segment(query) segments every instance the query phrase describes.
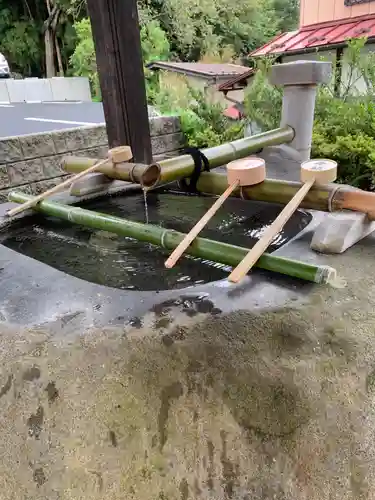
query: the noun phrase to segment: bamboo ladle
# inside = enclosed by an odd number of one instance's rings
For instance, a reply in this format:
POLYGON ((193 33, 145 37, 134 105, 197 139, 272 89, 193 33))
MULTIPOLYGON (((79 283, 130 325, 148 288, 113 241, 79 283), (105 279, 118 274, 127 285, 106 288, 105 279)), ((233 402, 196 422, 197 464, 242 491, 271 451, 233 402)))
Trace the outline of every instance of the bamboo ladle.
POLYGON ((320 160, 312 160, 302 163, 301 168, 301 180, 304 184, 301 188, 284 208, 276 219, 267 229, 259 240, 228 277, 228 280, 235 283, 239 282, 250 270, 268 247, 274 238, 283 228, 302 202, 314 183, 325 184, 332 182, 337 179, 337 163, 331 160, 322 159, 320 160))
POLYGON ((115 164, 128 161, 133 157, 130 146, 119 146, 108 151, 107 158, 99 161, 90 167, 74 176, 69 178, 61 183, 44 192, 25 203, 8 211, 6 214, 9 217, 16 215, 32 207, 46 198, 70 186, 74 182, 90 173, 95 172, 102 165, 110 160, 115 164))
POLYGON ((226 190, 215 202, 205 214, 195 225, 171 254, 165 263, 165 268, 172 268, 198 235, 235 189, 240 186, 248 186, 258 184, 264 181, 266 177, 265 163, 262 159, 255 157, 251 157, 233 161, 227 165, 227 178, 229 186, 226 190))

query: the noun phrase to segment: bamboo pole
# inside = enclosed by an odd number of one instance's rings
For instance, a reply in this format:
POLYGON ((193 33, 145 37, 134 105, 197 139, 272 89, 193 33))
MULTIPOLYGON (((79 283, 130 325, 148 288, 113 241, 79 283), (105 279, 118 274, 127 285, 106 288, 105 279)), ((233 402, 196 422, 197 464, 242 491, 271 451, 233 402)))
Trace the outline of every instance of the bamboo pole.
MULTIPOLYGON (((314 185, 301 204, 301 208, 332 212, 342 210, 348 210, 366 213, 370 220, 375 220, 375 193, 363 191, 350 186, 330 183, 325 185, 314 185)), ((234 191, 230 196, 249 200, 271 202, 285 205, 289 202, 302 186, 301 182, 266 179, 262 184, 239 188, 234 191)), ((131 180, 128 173, 134 170, 133 179, 140 183, 142 175, 149 175, 153 180, 161 168, 157 165, 146 166, 142 165, 121 164, 114 167, 109 162, 100 167, 99 171, 110 177, 123 180, 131 180)), ((203 172, 199 178, 197 188, 200 192, 208 194, 221 195, 228 187, 226 175, 213 172, 203 172)), ((72 173, 81 171, 93 164, 95 160, 79 157, 65 157, 64 164, 65 170, 72 173)), ((165 183, 163 178, 157 184, 165 183)))
MULTIPOLYGON (((323 185, 314 184, 305 197, 300 206, 301 208, 318 210, 332 212, 343 210, 348 210, 366 213, 370 220, 375 220, 375 192, 368 192, 345 185, 333 183, 323 185)), ((301 182, 276 180, 277 179, 267 179, 262 183, 257 185, 241 187, 233 192, 231 196, 248 200, 260 201, 278 203, 285 205, 290 201, 303 185, 301 182)), ((197 188, 200 192, 208 194, 220 195, 227 187, 227 180, 225 174, 211 173, 202 173, 197 184, 197 188)))
MULTIPOLYGON (((143 187, 151 188, 191 176, 194 170, 194 162, 191 155, 184 155, 173 158, 164 160, 149 166, 136 164, 129 168, 129 164, 118 164, 115 166, 110 162, 102 165, 98 171, 109 177, 121 180, 140 183, 143 187)), ((287 143, 293 140, 294 136, 294 129, 287 127, 277 129, 214 147, 202 150, 209 162, 211 169, 224 165, 236 159, 243 158, 268 146, 287 143)), ((63 157, 63 167, 67 172, 76 173, 86 169, 93 164, 96 160, 86 158, 70 156, 63 157)))
MULTIPOLYGON (((69 206, 46 200, 32 208, 36 211, 81 225, 96 229, 103 230, 159 246, 173 251, 186 235, 173 230, 167 230, 161 227, 134 222, 117 217, 88 210, 73 206, 69 206)), ((259 268, 321 284, 330 282, 336 275, 336 271, 328 266, 321 266, 267 254, 263 254, 256 264, 259 268)), ((189 255, 235 267, 247 253, 248 249, 203 238, 196 238, 187 251, 189 255)), ((11 191, 8 198, 13 202, 24 203, 33 198, 21 192, 11 191)))

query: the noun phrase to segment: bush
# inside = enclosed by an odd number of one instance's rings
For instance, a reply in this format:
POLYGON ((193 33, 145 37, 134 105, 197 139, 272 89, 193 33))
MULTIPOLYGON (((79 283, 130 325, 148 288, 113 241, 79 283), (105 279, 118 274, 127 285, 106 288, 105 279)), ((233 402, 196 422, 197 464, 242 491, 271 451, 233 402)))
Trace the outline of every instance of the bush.
POLYGON ((201 148, 214 146, 243 137, 244 126, 243 122, 233 122, 223 115, 223 106, 219 103, 212 103, 203 92, 189 86, 183 77, 174 75, 164 79, 160 79, 160 86, 154 102, 155 106, 163 113, 170 114, 175 114, 180 116, 182 131, 186 139, 188 145, 201 148))
MULTIPOLYGON (((330 84, 319 89, 316 105, 312 147, 312 156, 329 158, 335 160, 339 164, 338 175, 338 180, 366 190, 374 190, 375 180, 375 99, 373 71, 373 54, 364 55, 360 52, 364 42, 356 40, 350 43, 346 63, 348 65, 349 83, 336 90, 330 84), (356 84, 360 76, 365 80, 367 91, 363 94, 358 94, 356 84)), ((265 131, 279 126, 282 100, 282 91, 270 84, 267 77, 270 61, 264 61, 247 92, 245 101, 246 111, 249 120, 256 123, 265 131)))

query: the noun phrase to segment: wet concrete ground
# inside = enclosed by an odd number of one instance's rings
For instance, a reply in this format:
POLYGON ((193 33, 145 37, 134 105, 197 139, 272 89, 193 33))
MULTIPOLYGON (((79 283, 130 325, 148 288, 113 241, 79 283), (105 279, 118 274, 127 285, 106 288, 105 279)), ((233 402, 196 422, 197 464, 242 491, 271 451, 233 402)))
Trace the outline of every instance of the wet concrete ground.
POLYGON ((176 291, 150 297, 112 292, 60 274, 0 247, 2 322, 0 352, 0 498, 30 500, 78 499, 185 500, 196 499, 335 500, 375 498, 375 347, 375 283, 373 269, 374 238, 368 238, 342 256, 318 256, 308 252, 309 231, 279 252, 335 266, 348 283, 347 288, 301 286, 295 282, 256 275, 234 292, 217 284, 207 289, 205 300, 169 302, 182 294, 176 291), (110 319, 122 317, 111 325, 110 319))

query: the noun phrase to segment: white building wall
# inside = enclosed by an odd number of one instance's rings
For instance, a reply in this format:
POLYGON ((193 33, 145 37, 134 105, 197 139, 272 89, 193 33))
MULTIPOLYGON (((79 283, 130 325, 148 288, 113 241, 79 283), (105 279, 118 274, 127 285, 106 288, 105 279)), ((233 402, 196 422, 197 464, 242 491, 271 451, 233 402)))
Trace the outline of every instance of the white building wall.
MULTIPOLYGON (((367 91, 367 85, 359 72, 353 73, 349 59, 349 49, 344 47, 342 58, 342 64, 341 62, 342 70, 341 74, 342 90, 345 91, 350 85, 350 93, 359 94, 363 93, 367 91)), ((283 63, 301 60, 320 60, 331 61, 335 65, 336 55, 336 51, 327 51, 318 51, 310 53, 294 55, 287 55, 282 57, 282 61, 283 63)), ((370 52, 375 53, 375 44, 368 44, 360 51, 364 55, 370 52)))

